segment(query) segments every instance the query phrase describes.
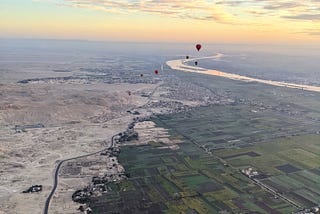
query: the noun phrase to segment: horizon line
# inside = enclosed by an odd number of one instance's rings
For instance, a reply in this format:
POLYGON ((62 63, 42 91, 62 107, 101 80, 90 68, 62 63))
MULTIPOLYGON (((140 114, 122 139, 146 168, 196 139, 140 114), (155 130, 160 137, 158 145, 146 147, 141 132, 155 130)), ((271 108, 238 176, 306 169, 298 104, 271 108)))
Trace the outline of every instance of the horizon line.
POLYGON ((165 41, 143 41, 131 40, 133 41, 125 40, 99 40, 81 39, 73 38, 75 39, 63 38, 45 38, 37 37, 33 38, 27 37, 1 37, 0 35, 0 40, 24 40, 29 41, 27 40, 42 41, 47 41, 68 42, 77 42, 98 43, 128 43, 135 44, 133 43, 140 44, 195 44, 199 43, 209 45, 259 45, 263 46, 264 45, 268 45, 289 46, 314 46, 314 44, 288 43, 278 43, 274 42, 274 43, 270 42, 262 43, 255 42, 251 43, 241 42, 209 42, 203 41, 205 42, 197 41, 193 42, 165 41))

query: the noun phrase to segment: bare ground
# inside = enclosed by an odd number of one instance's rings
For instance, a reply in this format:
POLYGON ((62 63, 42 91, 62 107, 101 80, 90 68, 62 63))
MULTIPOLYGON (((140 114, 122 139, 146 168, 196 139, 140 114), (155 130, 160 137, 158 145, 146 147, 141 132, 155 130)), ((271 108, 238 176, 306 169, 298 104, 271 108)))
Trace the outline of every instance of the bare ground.
MULTIPOLYGON (((110 140, 111 136, 124 130, 134 116, 126 112, 128 109, 137 108, 146 102, 147 98, 139 96, 141 91, 152 91, 157 85, 137 84, 107 84, 97 83, 94 84, 0 84, 0 185, 0 210, 5 214, 16 213, 42 213, 45 200, 52 186, 52 176, 56 161, 89 153, 105 148, 106 140, 110 140), (35 184, 43 184, 43 192, 27 194, 20 193, 35 184), (36 124, 41 124, 41 127, 31 127, 36 124), (127 90, 132 91, 132 96, 128 95, 127 90)), ((61 188, 65 187, 66 183, 75 181, 64 181, 61 188)), ((86 182, 81 180, 79 184, 86 182)))

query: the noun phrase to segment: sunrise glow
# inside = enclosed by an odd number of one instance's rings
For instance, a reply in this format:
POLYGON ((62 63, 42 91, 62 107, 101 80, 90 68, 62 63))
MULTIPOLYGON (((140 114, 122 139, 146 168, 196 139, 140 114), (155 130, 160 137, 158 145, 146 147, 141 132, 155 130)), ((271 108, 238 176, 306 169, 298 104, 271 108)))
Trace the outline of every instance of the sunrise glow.
POLYGON ((189 1, 175 0, 72 0, 1 0, 0 5, 0 37, 72 39, 115 41, 180 42, 188 42, 201 41, 205 42, 264 43, 287 43, 316 44, 320 42, 320 16, 319 12, 320 1, 299 1, 287 0, 279 1, 272 0, 268 1, 246 0, 193 0, 189 1))

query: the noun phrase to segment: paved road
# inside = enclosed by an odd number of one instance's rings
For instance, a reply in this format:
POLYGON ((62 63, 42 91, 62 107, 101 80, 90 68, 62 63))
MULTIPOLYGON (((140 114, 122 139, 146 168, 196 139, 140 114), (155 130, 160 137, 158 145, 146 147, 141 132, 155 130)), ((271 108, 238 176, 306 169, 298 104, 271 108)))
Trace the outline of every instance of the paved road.
POLYGON ((297 208, 302 209, 303 209, 303 206, 302 206, 298 203, 293 200, 292 200, 284 195, 277 193, 277 191, 271 188, 262 182, 257 179, 252 178, 248 178, 262 188, 268 191, 272 194, 284 200, 297 208))
POLYGON ((43 214, 48 214, 48 210, 49 208, 50 202, 55 192, 58 185, 59 173, 59 171, 63 163, 68 161, 73 160, 90 156, 98 154, 114 146, 114 142, 113 141, 115 136, 119 135, 117 134, 115 135, 113 135, 111 139, 111 143, 109 147, 96 152, 95 152, 88 154, 75 157, 67 159, 61 160, 56 167, 55 171, 54 176, 53 186, 51 191, 49 195, 46 200, 43 214))
MULTIPOLYGON (((265 184, 257 179, 247 177, 248 176, 245 176, 252 182, 269 192, 274 195, 289 203, 297 208, 302 209, 304 208, 300 205, 300 204, 293 200, 289 198, 284 195, 280 194, 275 190, 269 187, 265 184)), ((210 154, 207 150, 207 149, 202 146, 198 143, 196 141, 180 132, 173 127, 167 124, 164 124, 168 127, 175 130, 178 134, 182 136, 186 139, 187 139, 192 143, 206 152, 211 155, 225 165, 228 164, 229 167, 238 172, 239 172, 238 168, 237 168, 233 166, 224 159, 210 152, 210 154)))
MULTIPOLYGON (((113 135, 111 139, 111 143, 109 147, 105 149, 92 153, 84 155, 71 158, 63 160, 60 161, 57 166, 55 170, 54 176, 54 180, 52 189, 49 195, 46 200, 43 214, 48 214, 48 210, 49 208, 50 202, 55 192, 58 185, 59 174, 59 170, 64 162, 71 161, 69 160, 74 160, 80 158, 86 157, 100 153, 114 146, 114 137, 118 136, 118 134, 114 135, 113 135)), ((145 105, 151 101, 150 97, 152 96, 161 84, 160 84, 153 90, 147 101, 145 105)))

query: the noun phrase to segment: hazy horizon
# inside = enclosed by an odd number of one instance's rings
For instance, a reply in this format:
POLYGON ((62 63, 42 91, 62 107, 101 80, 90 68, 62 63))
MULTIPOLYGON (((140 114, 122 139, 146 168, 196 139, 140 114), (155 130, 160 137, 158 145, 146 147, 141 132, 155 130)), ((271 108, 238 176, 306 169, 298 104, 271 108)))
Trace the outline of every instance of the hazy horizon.
MULTIPOLYGON (((318 81, 320 77, 317 72, 319 68, 318 63, 318 57, 320 53, 320 49, 316 47, 302 46, 237 44, 203 44, 200 53, 195 50, 194 44, 190 43, 168 43, 118 42, 89 41, 77 40, 16 39, 0 39, 0 62, 3 72, 9 70, 14 71, 18 62, 33 68, 40 68, 43 63, 50 63, 61 68, 65 67, 69 69, 75 65, 90 67, 108 67, 110 62, 121 60, 125 64, 130 67, 137 63, 139 64, 143 61, 150 64, 142 69, 145 71, 151 71, 158 68, 161 64, 165 64, 168 60, 185 58, 185 56, 198 57, 212 56, 218 53, 226 55, 219 60, 205 59, 199 60, 200 66, 209 69, 216 69, 221 71, 265 79, 285 81, 295 83, 306 83, 314 85, 318 85, 318 81)), ((23 77, 28 79, 28 72, 24 72, 26 76, 23 77)), ((119 68, 115 70, 123 70, 119 68)))
POLYGON ((319 44, 320 38, 320 24, 318 11, 320 7, 320 1, 309 1, 301 3, 295 0, 273 1, 256 1, 252 0, 240 1, 218 0, 214 1, 204 0, 194 0, 186 2, 178 0, 170 1, 162 1, 140 0, 136 1, 126 0, 119 2, 112 0, 90 0, 86 1, 72 0, 23 0, 15 1, 3 0, 0 4, 0 37, 13 38, 36 38, 51 39, 105 41, 153 42, 222 43, 277 44, 319 44))

